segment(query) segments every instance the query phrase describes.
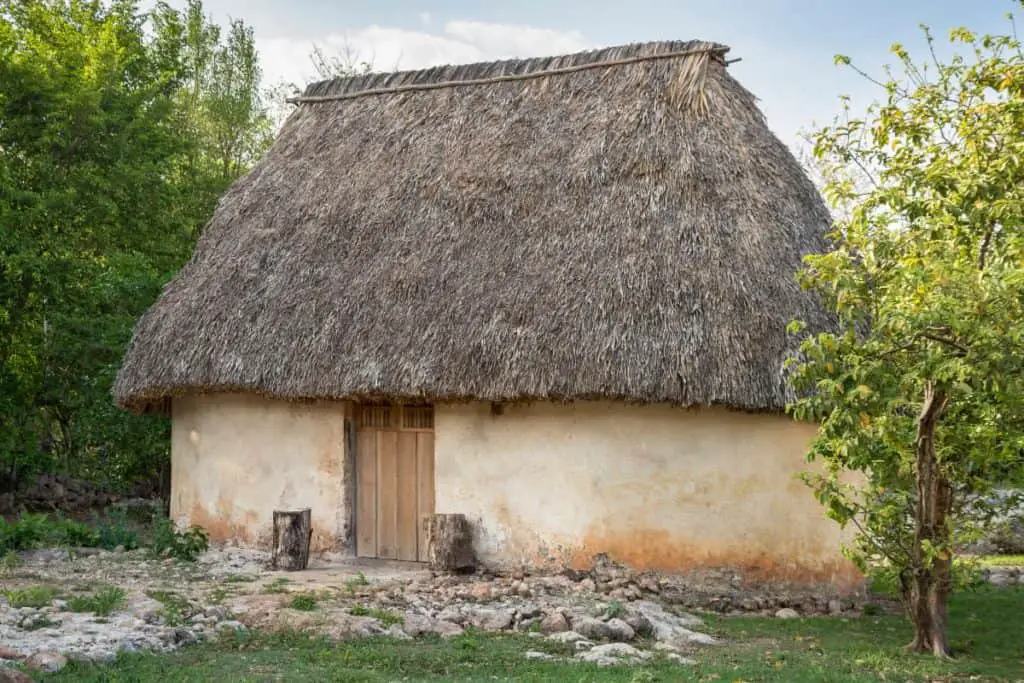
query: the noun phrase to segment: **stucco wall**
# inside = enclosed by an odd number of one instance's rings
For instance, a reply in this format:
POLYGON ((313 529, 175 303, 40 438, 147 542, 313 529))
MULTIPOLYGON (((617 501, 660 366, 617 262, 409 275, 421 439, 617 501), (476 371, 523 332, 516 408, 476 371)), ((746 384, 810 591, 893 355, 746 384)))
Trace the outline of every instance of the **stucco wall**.
POLYGON ((172 490, 169 513, 178 521, 205 526, 214 541, 232 540, 245 545, 258 544, 269 549, 274 509, 311 507, 314 531, 312 542, 314 550, 338 549, 347 534, 347 506, 344 473, 344 432, 345 404, 334 402, 302 403, 274 400, 242 394, 215 394, 174 399, 172 407, 172 490))
POLYGON ((604 402, 593 403, 508 405, 500 415, 492 415, 489 404, 447 405, 436 408, 436 511, 465 513, 474 524, 477 554, 490 565, 569 563, 586 567, 598 551, 638 568, 677 570, 724 565, 742 568, 748 578, 853 586, 860 577, 839 552, 840 531, 796 474, 808 468, 803 457, 814 428, 781 416, 754 415, 718 409, 687 410, 668 406, 633 406, 604 402))

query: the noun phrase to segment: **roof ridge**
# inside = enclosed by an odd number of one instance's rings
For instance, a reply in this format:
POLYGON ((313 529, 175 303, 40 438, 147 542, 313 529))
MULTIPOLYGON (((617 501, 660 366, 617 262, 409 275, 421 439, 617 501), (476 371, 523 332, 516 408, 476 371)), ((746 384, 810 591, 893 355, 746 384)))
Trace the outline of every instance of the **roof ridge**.
POLYGON ((287 102, 295 104, 337 101, 374 95, 426 90, 524 80, 572 73, 589 69, 606 68, 648 61, 655 61, 701 54, 717 56, 722 62, 730 47, 718 43, 694 40, 690 41, 660 41, 628 44, 555 56, 500 60, 491 62, 437 66, 423 69, 347 76, 310 84, 302 95, 288 98, 287 102))

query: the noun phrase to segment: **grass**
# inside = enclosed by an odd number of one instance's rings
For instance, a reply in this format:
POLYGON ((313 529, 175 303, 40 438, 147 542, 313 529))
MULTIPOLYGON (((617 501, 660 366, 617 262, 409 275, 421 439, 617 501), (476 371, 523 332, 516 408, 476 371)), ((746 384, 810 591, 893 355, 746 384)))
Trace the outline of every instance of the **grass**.
POLYGON ((350 608, 349 613, 354 616, 366 616, 378 619, 383 627, 387 628, 395 624, 404 624, 404 617, 396 613, 376 608, 368 608, 362 605, 355 605, 350 608))
POLYGON ((106 616, 125 605, 126 591, 120 587, 108 586, 100 589, 90 595, 78 595, 69 597, 67 602, 69 610, 73 612, 92 612, 99 616, 106 616))
POLYGON ((192 606, 187 599, 172 591, 160 590, 153 590, 146 593, 147 596, 159 602, 163 605, 160 612, 165 624, 172 627, 181 626, 185 621, 193 612, 192 606))
POLYGON ((59 594, 59 590, 51 586, 39 585, 25 588, 5 591, 2 593, 8 600, 11 606, 15 608, 27 607, 34 608, 40 608, 49 605, 59 594))
POLYGON ((420 638, 408 642, 378 637, 336 644, 299 635, 234 634, 169 654, 123 655, 112 665, 92 665, 73 661, 63 672, 41 678, 50 681, 296 681, 319 680, 358 681, 622 681, 783 681, 787 682, 948 681, 1015 681, 1024 674, 1024 643, 1019 636, 1024 623, 1024 589, 984 589, 956 595, 950 605, 951 635, 959 657, 950 663, 904 653, 901 648, 910 638, 910 626, 899 616, 864 617, 856 619, 815 618, 783 620, 755 617, 707 619, 710 630, 731 642, 696 652, 697 666, 683 667, 658 657, 640 667, 599 667, 571 662, 571 648, 537 638, 469 633, 452 639, 420 638), (530 649, 559 656, 557 661, 529 661, 523 655, 530 649))
POLYGON ((318 599, 315 594, 307 593, 298 593, 286 605, 291 608, 302 611, 312 611, 316 609, 318 605, 318 599))
POLYGON ((978 557, 978 561, 981 566, 991 567, 1004 566, 1024 566, 1024 555, 991 555, 978 557))
POLYGON ((265 594, 282 594, 288 591, 287 585, 291 582, 287 577, 280 577, 269 583, 264 586, 261 592, 265 594))

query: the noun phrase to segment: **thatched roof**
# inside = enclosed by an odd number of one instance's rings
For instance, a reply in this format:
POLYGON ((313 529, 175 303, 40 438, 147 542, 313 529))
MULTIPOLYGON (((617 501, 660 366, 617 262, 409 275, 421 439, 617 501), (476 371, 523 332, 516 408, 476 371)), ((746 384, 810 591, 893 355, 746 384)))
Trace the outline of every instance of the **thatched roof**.
POLYGON ((747 410, 780 410, 789 398, 781 367, 794 342, 784 328, 794 316, 822 325, 826 316, 793 280, 803 254, 823 250, 829 215, 819 195, 787 148, 771 134, 753 96, 728 74, 723 45, 661 41, 563 56, 370 75, 311 84, 266 156, 224 195, 191 260, 139 322, 115 387, 118 404, 140 411, 181 393, 244 390, 287 398, 428 397, 438 400, 572 399, 610 397, 631 401, 727 405, 747 410))

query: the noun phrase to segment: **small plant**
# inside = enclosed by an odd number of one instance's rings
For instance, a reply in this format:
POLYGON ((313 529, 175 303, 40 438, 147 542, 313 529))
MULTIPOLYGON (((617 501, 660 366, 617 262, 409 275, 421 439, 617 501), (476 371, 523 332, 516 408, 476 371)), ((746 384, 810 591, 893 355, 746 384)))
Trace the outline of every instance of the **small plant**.
POLYGON ((262 589, 262 593, 267 594, 281 594, 287 592, 286 586, 289 582, 289 579, 285 577, 281 577, 269 583, 262 589))
POLYGON ((172 591, 150 591, 145 594, 151 598, 160 602, 163 606, 160 613, 164 620, 165 625, 175 627, 183 625, 187 617, 192 615, 192 607, 189 602, 178 594, 172 591))
POLYGON ((354 593, 357 587, 365 586, 369 585, 369 581, 363 572, 359 571, 353 576, 346 580, 345 584, 346 588, 349 593, 354 593))
POLYGON ((108 550, 112 550, 119 546, 127 550, 132 550, 139 547, 138 535, 128 526, 127 514, 123 508, 114 508, 109 511, 106 520, 94 516, 94 525, 96 526, 97 542, 99 546, 108 550))
POLYGON ((33 514, 23 513, 18 519, 12 522, 8 522, 0 516, 0 552, 27 550, 38 547, 43 544, 51 534, 51 524, 46 514, 33 514))
POLYGON ((301 593, 294 596, 288 603, 288 607, 302 611, 312 611, 316 609, 318 604, 318 599, 314 594, 308 593, 301 593))
POLYGON ((73 612, 92 612, 99 616, 106 616, 123 606, 126 598, 126 591, 119 587, 109 586, 100 589, 92 595, 81 595, 68 597, 68 609, 73 612))
POLYGON ((13 550, 7 550, 0 558, 0 574, 7 574, 12 572, 21 565, 21 561, 17 553, 13 550))
POLYGON ((47 606, 56 598, 59 593, 58 589, 51 586, 38 585, 22 589, 4 591, 3 595, 6 597, 12 607, 18 608, 22 607, 39 608, 47 606))
POLYGON ((607 608, 605 613, 608 618, 621 618, 626 614, 626 610, 623 604, 617 600, 613 600, 607 608))
POLYGON ((247 574, 229 574, 224 580, 225 583, 242 583, 253 582, 257 579, 255 576, 247 574))
POLYGON ((377 608, 370 608, 360 605, 355 605, 350 608, 349 613, 354 616, 368 616, 378 619, 384 628, 397 624, 399 625, 404 624, 404 618, 399 614, 390 611, 377 608))
POLYGON ((60 622, 51 619, 45 614, 36 613, 24 615, 18 623, 19 628, 28 631, 33 631, 47 628, 60 626, 60 622))
POLYGON ((48 536, 51 542, 57 545, 69 547, 98 547, 99 541, 97 533, 85 523, 59 517, 56 521, 50 522, 51 526, 48 536))
POLYGON ((206 531, 201 527, 194 525, 184 531, 177 531, 173 521, 168 518, 159 518, 154 526, 151 551, 155 556, 163 558, 173 558, 186 561, 194 561, 209 548, 209 540, 206 531))
POLYGON ((210 604, 219 605, 225 600, 229 593, 229 590, 219 586, 212 589, 207 596, 207 600, 210 604))

